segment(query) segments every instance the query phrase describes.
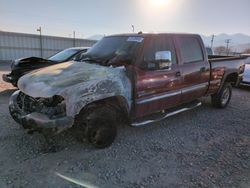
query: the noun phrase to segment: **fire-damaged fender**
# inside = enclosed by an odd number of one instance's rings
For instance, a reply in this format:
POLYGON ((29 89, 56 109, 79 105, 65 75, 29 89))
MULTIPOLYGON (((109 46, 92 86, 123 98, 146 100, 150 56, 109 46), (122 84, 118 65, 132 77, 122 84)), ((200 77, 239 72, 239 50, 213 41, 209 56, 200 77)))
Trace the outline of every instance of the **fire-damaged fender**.
POLYGON ((89 104, 95 102, 113 97, 119 97, 125 100, 122 101, 126 101, 126 106, 128 111, 129 110, 131 106, 131 85, 129 79, 123 74, 119 75, 117 75, 112 78, 114 79, 111 79, 97 80, 86 85, 78 85, 80 86, 71 91, 67 90, 66 92, 62 94, 65 98, 67 98, 66 106, 67 110, 67 115, 74 117, 75 115, 79 114, 82 109, 89 104))
POLYGON ((69 62, 65 63, 52 66, 33 72, 22 77, 18 82, 18 86, 23 93, 34 98, 49 98, 55 96, 61 96, 64 98, 66 105, 66 115, 70 117, 75 117, 87 105, 91 103, 112 97, 118 97, 125 100, 128 111, 131 107, 131 103, 132 87, 131 82, 127 75, 125 67, 110 67, 93 64, 82 62, 69 62))

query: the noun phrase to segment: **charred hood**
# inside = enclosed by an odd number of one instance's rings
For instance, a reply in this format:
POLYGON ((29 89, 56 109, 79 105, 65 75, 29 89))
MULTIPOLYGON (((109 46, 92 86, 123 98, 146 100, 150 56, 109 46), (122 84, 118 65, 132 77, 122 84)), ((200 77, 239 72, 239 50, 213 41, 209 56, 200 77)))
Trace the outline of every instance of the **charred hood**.
POLYGON ((73 88, 78 84, 83 85, 87 85, 100 80, 108 79, 112 80, 113 78, 114 72, 117 73, 117 68, 106 67, 94 64, 91 64, 83 62, 67 62, 47 67, 30 73, 21 77, 18 83, 18 86, 20 90, 29 95, 35 97, 48 97, 59 94, 65 90, 69 90, 69 88, 73 88))

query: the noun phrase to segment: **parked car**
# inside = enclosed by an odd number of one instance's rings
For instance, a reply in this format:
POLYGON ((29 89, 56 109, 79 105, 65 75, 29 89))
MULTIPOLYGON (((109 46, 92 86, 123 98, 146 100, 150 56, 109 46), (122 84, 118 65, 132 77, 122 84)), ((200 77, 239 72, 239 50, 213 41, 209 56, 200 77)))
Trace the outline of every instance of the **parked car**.
POLYGON ((211 96, 213 107, 224 108, 229 104, 232 93, 232 85, 240 80, 244 71, 244 57, 219 57, 208 59, 206 49, 199 35, 191 34, 162 34, 128 34, 108 36, 96 43, 83 57, 82 62, 68 62, 45 68, 23 76, 18 83, 19 90, 11 96, 9 108, 11 116, 26 129, 43 133, 49 130, 57 133, 72 127, 78 128, 78 134, 87 138, 96 148, 103 148, 111 145, 116 136, 118 123, 123 120, 136 127, 159 121, 172 115, 192 109, 201 105, 199 99, 204 96, 211 96))
POLYGON ((246 62, 245 69, 242 80, 241 84, 243 84, 250 85, 250 54, 246 54, 243 56, 247 56, 246 62))
POLYGON ((86 52, 88 48, 86 47, 77 47, 73 48, 69 48, 59 52, 52 56, 47 59, 45 59, 37 57, 33 57, 18 59, 12 62, 11 67, 11 72, 8 74, 4 74, 2 77, 5 82, 13 83, 12 84, 13 86, 17 86, 17 83, 20 77, 36 69, 37 69, 64 62, 69 61, 74 59, 76 60, 82 55, 80 54, 86 53, 86 52))

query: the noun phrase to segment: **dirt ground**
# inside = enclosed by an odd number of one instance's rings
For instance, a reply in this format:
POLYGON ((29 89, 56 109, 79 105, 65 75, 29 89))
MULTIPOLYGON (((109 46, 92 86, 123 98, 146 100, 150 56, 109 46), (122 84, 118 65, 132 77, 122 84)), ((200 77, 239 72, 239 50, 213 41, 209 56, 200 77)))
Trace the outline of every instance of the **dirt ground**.
MULTIPOLYGON (((167 119, 158 123, 144 127, 134 128, 124 125, 118 125, 118 136, 115 142, 111 147, 101 150, 95 149, 87 143, 78 143, 69 131, 54 137, 56 147, 52 150, 48 149, 48 144, 42 136, 36 133, 32 135, 27 134, 25 130, 12 120, 8 111, 8 98, 14 92, 14 88, 0 80, 0 188, 11 187, 81 187, 58 176, 57 173, 77 180, 88 187, 123 187, 127 188, 160 187, 237 187, 246 188, 250 187, 250 88, 233 89, 233 95, 232 100, 228 108, 221 110, 211 107, 209 98, 203 99, 203 106, 167 119)), ((0 66, 0 76, 8 70, 9 65, 4 64, 0 66)))

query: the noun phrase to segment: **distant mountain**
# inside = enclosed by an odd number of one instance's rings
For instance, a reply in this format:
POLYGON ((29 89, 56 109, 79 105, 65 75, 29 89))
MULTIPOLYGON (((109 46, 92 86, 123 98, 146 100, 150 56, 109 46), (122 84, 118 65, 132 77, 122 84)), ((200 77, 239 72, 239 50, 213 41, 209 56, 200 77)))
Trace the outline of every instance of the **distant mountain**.
MULTIPOLYGON (((223 34, 216 35, 214 39, 214 42, 213 46, 215 47, 222 46, 226 46, 226 42, 224 42, 228 39, 231 39, 229 45, 233 52, 241 52, 249 48, 250 48, 250 36, 243 34, 237 33, 239 34, 231 34, 233 35, 223 33, 223 34)), ((202 35, 201 36, 206 46, 211 46, 211 42, 212 36, 208 36, 202 35)), ((99 40, 103 38, 105 36, 103 35, 98 34, 96 35, 95 35, 88 37, 88 39, 95 40, 99 40)))
POLYGON ((230 47, 231 51, 236 52, 243 52, 247 49, 250 49, 250 43, 245 44, 235 45, 230 47))
MULTIPOLYGON (((216 35, 214 39, 214 47, 222 46, 226 46, 226 42, 224 42, 228 39, 231 39, 230 42, 229 46, 234 50, 232 51, 241 52, 245 50, 245 49, 249 48, 250 40, 250 36, 243 34, 231 34, 233 35, 225 34, 218 34, 220 35, 216 35)), ((211 42, 212 36, 206 36, 202 35, 203 40, 206 46, 211 46, 211 42)))
POLYGON ((105 36, 103 35, 95 35, 88 37, 88 39, 93 40, 99 40, 103 38, 105 36))

